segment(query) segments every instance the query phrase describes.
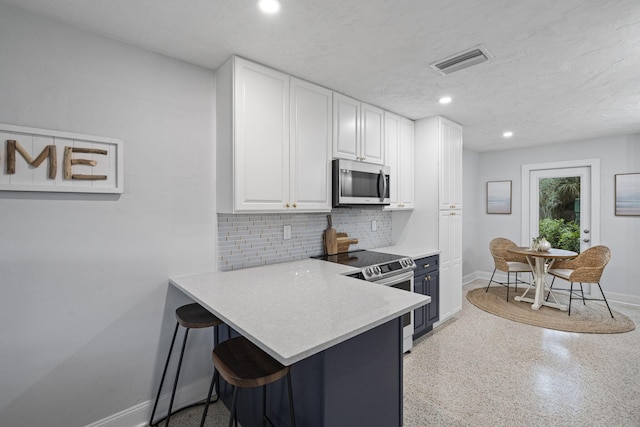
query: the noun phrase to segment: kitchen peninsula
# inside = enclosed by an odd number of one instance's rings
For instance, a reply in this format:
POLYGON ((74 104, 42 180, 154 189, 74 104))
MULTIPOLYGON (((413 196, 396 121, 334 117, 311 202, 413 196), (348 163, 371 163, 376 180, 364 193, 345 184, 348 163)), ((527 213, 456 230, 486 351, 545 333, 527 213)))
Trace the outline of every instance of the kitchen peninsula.
MULTIPOLYGON (((171 278, 170 283, 215 314, 238 333, 246 337, 284 365, 292 365, 292 375, 296 420, 299 425, 312 426, 364 425, 371 426, 402 426, 402 315, 431 302, 429 297, 347 277, 342 274, 352 271, 352 267, 311 259, 227 272, 214 272, 171 278)), ((245 426, 260 425, 260 391, 242 390, 238 397, 240 423, 245 426)), ((269 415, 277 425, 287 425, 288 404, 286 398, 286 388, 277 383, 270 391, 269 415)), ((228 403, 231 388, 221 386, 221 398, 228 403)))

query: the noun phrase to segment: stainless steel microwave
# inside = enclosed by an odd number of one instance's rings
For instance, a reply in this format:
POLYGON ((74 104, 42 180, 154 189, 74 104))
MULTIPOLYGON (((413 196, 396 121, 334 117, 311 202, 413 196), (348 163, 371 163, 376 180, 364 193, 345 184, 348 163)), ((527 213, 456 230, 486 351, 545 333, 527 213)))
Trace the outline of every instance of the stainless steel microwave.
POLYGON ((390 185, 390 167, 341 159, 335 159, 332 166, 333 170, 333 207, 356 205, 390 205, 389 191, 390 185))

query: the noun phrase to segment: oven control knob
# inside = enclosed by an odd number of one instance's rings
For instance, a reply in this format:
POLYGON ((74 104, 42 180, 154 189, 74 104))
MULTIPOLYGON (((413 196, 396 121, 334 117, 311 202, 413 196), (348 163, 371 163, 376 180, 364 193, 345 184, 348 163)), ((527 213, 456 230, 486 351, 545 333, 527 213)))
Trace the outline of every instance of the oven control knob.
POLYGON ((381 270, 379 266, 375 266, 374 269, 374 273, 379 275, 380 273, 381 275, 381 270))
POLYGON ((372 274, 372 269, 370 268, 366 268, 365 271, 365 275, 367 276, 371 276, 372 274))

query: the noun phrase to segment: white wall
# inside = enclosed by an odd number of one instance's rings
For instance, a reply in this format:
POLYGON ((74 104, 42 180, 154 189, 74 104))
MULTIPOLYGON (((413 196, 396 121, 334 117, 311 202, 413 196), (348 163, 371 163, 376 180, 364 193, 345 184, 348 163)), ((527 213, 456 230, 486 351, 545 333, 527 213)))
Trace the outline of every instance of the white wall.
MULTIPOLYGON (((149 400, 158 381, 175 321, 174 309, 188 300, 167 284, 172 275, 215 269, 216 249, 214 117, 215 77, 213 72, 0 5, 0 123, 26 126, 121 138, 125 148, 125 193, 120 196, 72 194, 0 192, 0 284, 2 291, 0 301, 0 426, 82 426, 149 400)), ((210 371, 210 334, 194 336, 184 383, 192 382, 210 371)))
MULTIPOLYGON (((637 281, 640 276, 640 264, 637 260, 637 254, 640 249, 640 217, 614 216, 614 175, 622 173, 640 173, 640 134, 613 136, 589 140, 534 148, 479 153, 478 168, 476 179, 465 173, 465 191, 474 186, 478 198, 474 211, 477 215, 475 229, 477 233, 476 237, 465 234, 465 248, 473 246, 477 248, 476 270, 490 273, 493 269, 493 263, 487 247, 492 238, 499 236, 506 237, 518 243, 525 244, 521 241, 521 165, 530 164, 582 159, 599 158, 601 166, 600 177, 601 206, 600 210, 601 224, 601 234, 600 243, 609 246, 612 251, 612 259, 605 270, 602 281, 607 297, 613 300, 640 303, 640 289, 637 285, 637 281), (487 215, 484 209, 484 202, 486 195, 486 182, 496 180, 512 180, 512 215, 487 215)), ((465 213, 468 219, 470 213, 465 194, 465 213)), ((464 157, 477 155, 466 151, 464 157)), ((465 168, 468 162, 465 158, 465 168)))

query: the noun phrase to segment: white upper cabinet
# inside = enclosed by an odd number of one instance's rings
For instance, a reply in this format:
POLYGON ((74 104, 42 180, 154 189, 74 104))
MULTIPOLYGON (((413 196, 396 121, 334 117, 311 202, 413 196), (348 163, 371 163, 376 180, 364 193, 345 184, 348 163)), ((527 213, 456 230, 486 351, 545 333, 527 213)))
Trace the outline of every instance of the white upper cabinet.
POLYGON ((439 198, 439 207, 441 210, 452 209, 462 209, 462 149, 463 139, 461 126, 444 118, 439 117, 438 135, 439 139, 440 161, 439 198))
POLYGON ((333 100, 333 157, 358 161, 363 161, 376 164, 384 164, 384 111, 378 108, 361 102, 338 93, 333 93, 333 100))
POLYGON ((331 166, 332 116, 332 91, 321 87, 295 78, 291 78, 291 100, 290 104, 291 112, 291 139, 291 180, 290 199, 294 210, 331 210, 331 166))
POLYGON ((389 112, 384 112, 385 124, 384 126, 385 130, 386 163, 390 168, 391 173, 390 190, 390 200, 391 204, 384 208, 388 210, 409 209, 413 209, 414 205, 414 122, 389 112))
POLYGON ((398 202, 401 208, 410 209, 414 209, 414 189, 415 173, 414 169, 415 165, 414 152, 414 121, 405 118, 401 118, 400 123, 400 136, 399 153, 400 165, 398 179, 400 183, 399 196, 398 202))
POLYGON ((384 114, 383 110, 367 104, 361 103, 361 149, 362 161, 378 164, 384 164, 384 114))
POLYGON ((333 141, 333 157, 351 160, 360 160, 360 102, 354 99, 345 96, 338 93, 333 93, 333 126, 334 130, 333 141))
POLYGON ((324 89, 292 78, 285 74, 234 56, 219 69, 216 76, 217 80, 217 210, 222 213, 315 210, 330 210, 329 183, 329 143, 331 124, 331 92, 324 89))

